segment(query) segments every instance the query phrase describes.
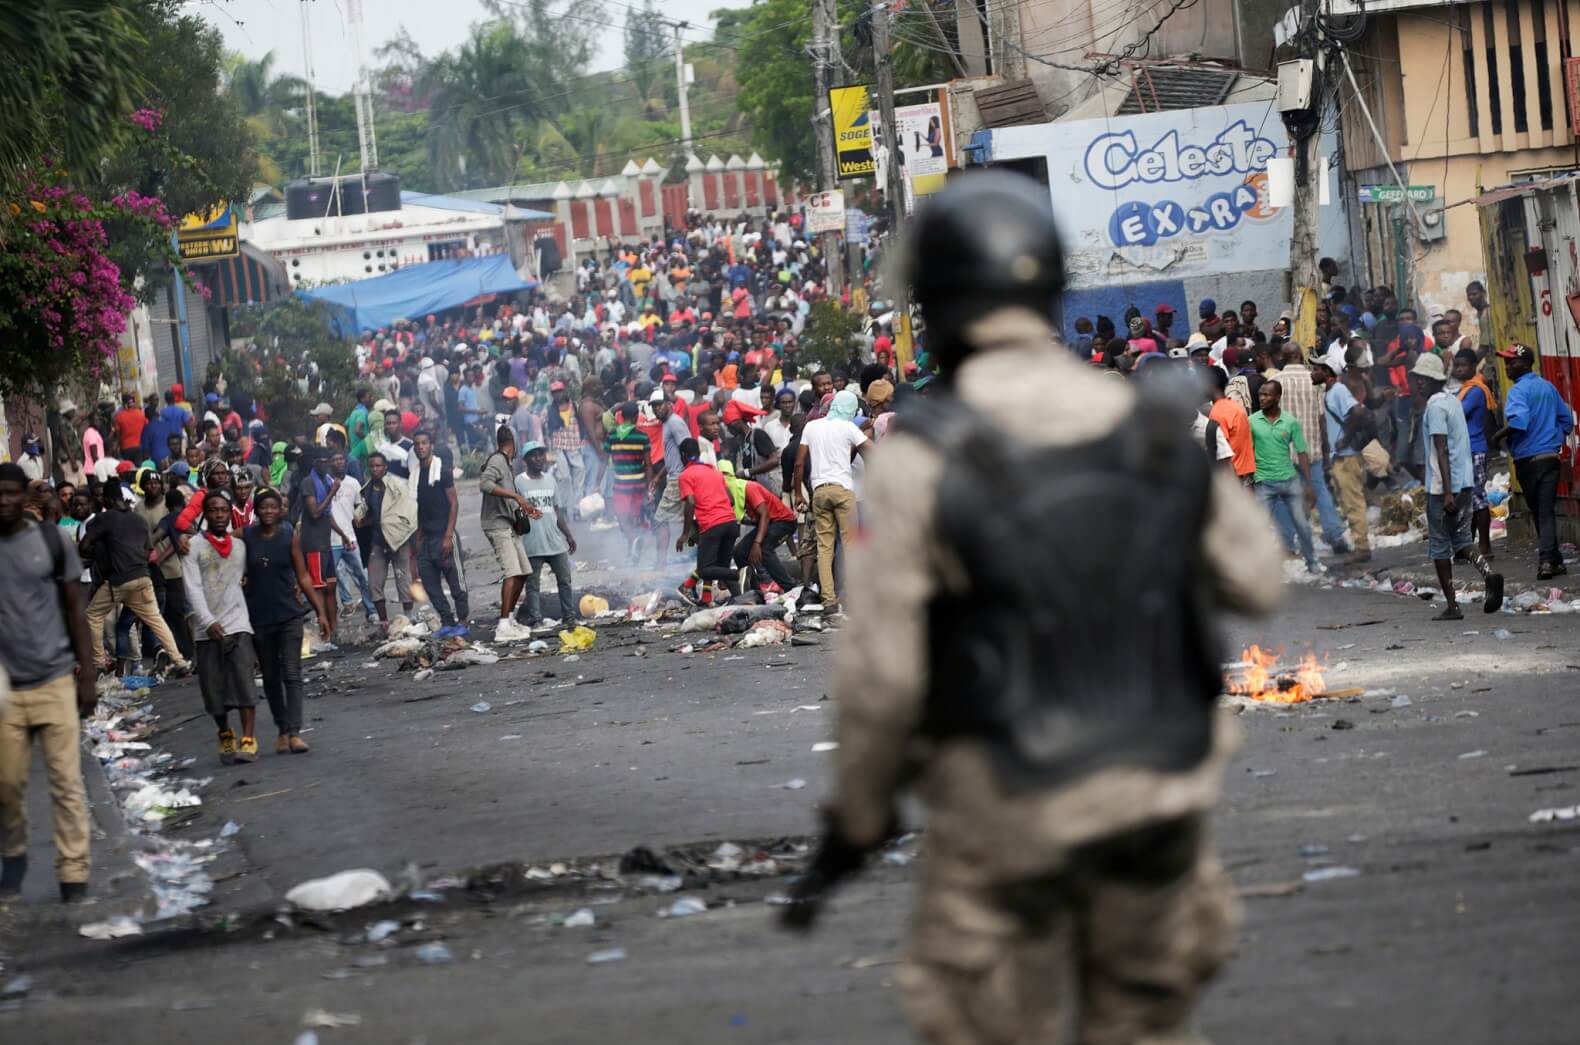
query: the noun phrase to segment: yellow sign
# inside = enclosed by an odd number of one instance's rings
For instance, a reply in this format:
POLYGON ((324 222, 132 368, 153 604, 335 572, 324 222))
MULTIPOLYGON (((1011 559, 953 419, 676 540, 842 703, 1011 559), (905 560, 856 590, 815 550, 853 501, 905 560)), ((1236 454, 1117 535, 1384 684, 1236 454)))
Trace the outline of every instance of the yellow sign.
POLYGON ((236 211, 228 204, 220 203, 205 211, 184 216, 177 231, 177 245, 182 261, 204 261, 235 257, 239 251, 236 211))
POLYGON ((877 169, 873 151, 873 140, 870 111, 869 90, 866 84, 829 89, 829 100, 833 127, 837 177, 841 179, 874 175, 877 169))

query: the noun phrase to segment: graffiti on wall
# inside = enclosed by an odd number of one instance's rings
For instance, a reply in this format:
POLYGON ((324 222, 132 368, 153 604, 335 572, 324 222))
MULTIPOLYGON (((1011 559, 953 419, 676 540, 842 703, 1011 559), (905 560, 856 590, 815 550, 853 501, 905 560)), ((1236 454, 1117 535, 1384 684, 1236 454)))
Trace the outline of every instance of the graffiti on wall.
POLYGON ((1176 236, 1200 236, 1231 231, 1245 219, 1270 219, 1277 212, 1268 205, 1266 190, 1266 162, 1280 151, 1278 144, 1254 130, 1246 119, 1237 120, 1208 140, 1182 138, 1178 129, 1169 129, 1148 144, 1132 130, 1105 131, 1092 139, 1084 151, 1085 174, 1092 185, 1117 193, 1146 186, 1150 198, 1124 200, 1114 208, 1108 222, 1108 235, 1116 247, 1150 246, 1176 236), (1224 184, 1235 177, 1239 183, 1224 184), (1155 199, 1160 190, 1167 195, 1155 199))

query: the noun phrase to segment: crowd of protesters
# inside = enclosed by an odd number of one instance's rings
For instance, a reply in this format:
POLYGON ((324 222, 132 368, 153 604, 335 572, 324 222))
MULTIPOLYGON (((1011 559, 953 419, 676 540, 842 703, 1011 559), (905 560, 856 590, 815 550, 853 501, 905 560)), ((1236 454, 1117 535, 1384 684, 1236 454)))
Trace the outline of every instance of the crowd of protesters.
MULTIPOLYGON (((884 306, 862 281, 837 300, 863 321, 842 359, 812 359, 801 350, 814 304, 828 297, 824 261, 791 217, 753 224, 695 220, 686 232, 643 243, 615 244, 578 264, 568 299, 533 291, 509 301, 403 320, 358 338, 355 402, 343 415, 326 400, 301 422, 271 418, 263 404, 232 399, 217 369, 193 396, 179 383, 141 403, 129 395, 84 413, 68 400, 48 412, 48 443, 29 437, 19 463, 0 465, 0 544, 11 578, 0 650, 14 692, 0 728, 0 831, 6 840, 0 892, 20 881, 26 835, 21 796, 33 731, 41 730, 53 782, 75 777, 76 712, 91 708, 96 672, 196 674, 224 763, 258 759, 254 674, 261 676, 280 754, 302 753, 302 655, 352 613, 388 629, 390 580, 402 614, 430 604, 442 639, 470 636, 472 602, 458 522, 460 461, 474 458, 483 532, 503 575, 494 641, 510 642, 574 622, 577 529, 598 516, 617 524, 627 565, 673 573, 690 603, 802 587, 836 614, 841 546, 856 536, 865 457, 912 398, 938 386, 923 343, 902 364, 884 306), (545 566, 555 579, 557 607, 548 611, 539 588, 545 566)), ((1286 315, 1263 330, 1256 302, 1225 310, 1201 300, 1194 330, 1177 330, 1172 307, 1126 311, 1121 334, 1107 317, 1077 320, 1071 350, 1119 380, 1189 372, 1203 391, 1194 431, 1205 452, 1257 492, 1292 556, 1320 571, 1312 514, 1327 547, 1354 564, 1370 559, 1369 497, 1405 484, 1425 484, 1430 551, 1449 598, 1445 619, 1459 619, 1450 577, 1453 560, 1469 561, 1485 576, 1492 609, 1503 582, 1490 568, 1489 454, 1504 445, 1536 518, 1542 579, 1564 571, 1554 527, 1558 454, 1575 423, 1558 393, 1533 371, 1532 351, 1463 335, 1453 310, 1425 326, 1384 287, 1358 295, 1332 286, 1318 311, 1315 345, 1296 344, 1286 315), (1501 357, 1513 386, 1500 404, 1494 357, 1501 357)), ((87 880, 86 825, 79 784, 56 795, 57 870, 63 884, 87 880)), ((1472 284, 1469 303, 1486 331, 1485 294, 1472 284)), ((302 388, 320 387, 309 363, 302 388)))
MULTIPOLYGON (((1314 344, 1296 343, 1287 312, 1263 331, 1255 301, 1221 310, 1211 298, 1200 301, 1195 329, 1177 331, 1173 307, 1159 304, 1150 319, 1132 306, 1123 317, 1123 337, 1106 316, 1076 321, 1075 351, 1119 378, 1189 368, 1205 377, 1205 396, 1194 429, 1206 452, 1237 475, 1266 504, 1290 554, 1320 572, 1312 530, 1313 512, 1326 546, 1352 564, 1365 564, 1373 554, 1368 510, 1384 493, 1424 486, 1430 554, 1446 587, 1453 559, 1472 563, 1488 579, 1489 609, 1501 601, 1502 576, 1491 572, 1491 510, 1486 487, 1498 447, 1504 448, 1535 524, 1538 548, 1535 578, 1545 580, 1565 572, 1556 532, 1556 490, 1560 452, 1575 428, 1573 414, 1555 388, 1535 371, 1535 353, 1525 345, 1492 346, 1484 287, 1472 282, 1466 300, 1477 321, 1475 334, 1462 332, 1463 313, 1451 308, 1426 325, 1385 286, 1358 293, 1330 285, 1317 309, 1314 344), (1500 359, 1510 382, 1505 402, 1498 401, 1500 359)), ((1459 619, 1451 594, 1445 619, 1459 619)), ((1323 271, 1331 278, 1337 266, 1323 258, 1323 271)))

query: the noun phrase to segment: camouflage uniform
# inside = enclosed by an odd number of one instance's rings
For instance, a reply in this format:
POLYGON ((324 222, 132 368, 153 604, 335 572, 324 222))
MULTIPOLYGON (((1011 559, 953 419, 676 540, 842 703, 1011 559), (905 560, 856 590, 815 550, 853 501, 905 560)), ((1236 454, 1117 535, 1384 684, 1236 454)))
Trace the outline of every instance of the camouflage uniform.
MULTIPOLYGON (((935 532, 935 491, 944 469, 966 464, 945 461, 933 446, 897 428, 872 457, 863 496, 866 534, 850 551, 850 617, 836 657, 839 721, 837 818, 849 843, 864 847, 881 841, 898 791, 916 761, 924 766, 914 782, 931 810, 913 944, 899 978, 904 1010, 924 1039, 946 1045, 1047 1043, 1073 1025, 1075 1041, 1096 1045, 1184 1041, 1196 994, 1229 953, 1236 913, 1228 883, 1205 838, 1205 813, 1217 801, 1224 767, 1238 740, 1232 721, 1220 713, 1209 754, 1196 768, 1176 773, 1111 766, 1053 790, 1009 796, 1000 787, 981 742, 964 737, 932 742, 921 737, 929 643, 949 640, 927 635, 928 601, 961 570, 935 532)), ((976 348, 955 376, 956 394, 1015 438, 1037 445, 1075 445, 1112 432, 1131 410, 1135 391, 1128 383, 1105 380, 1055 344, 1048 324, 1030 311, 1006 307, 968 328, 976 348)), ((1282 575, 1280 550, 1268 521, 1230 475, 1216 472, 1202 545, 1207 572, 1197 583, 1212 586, 1218 605, 1263 613, 1277 600, 1282 575)))

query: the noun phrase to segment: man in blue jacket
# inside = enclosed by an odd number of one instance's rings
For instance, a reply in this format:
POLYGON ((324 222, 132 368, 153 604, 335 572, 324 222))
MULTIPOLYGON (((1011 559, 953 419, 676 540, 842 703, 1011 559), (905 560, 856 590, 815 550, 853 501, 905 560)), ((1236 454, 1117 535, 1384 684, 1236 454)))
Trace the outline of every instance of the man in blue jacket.
POLYGON ((1536 356, 1530 347, 1516 343, 1498 351, 1511 382, 1504 406, 1504 427, 1498 436, 1505 441, 1520 486, 1535 523, 1538 540, 1538 580, 1545 580, 1566 572, 1558 542, 1556 526, 1557 488, 1560 468, 1559 453, 1575 423, 1573 413, 1552 384, 1533 372, 1536 356))

